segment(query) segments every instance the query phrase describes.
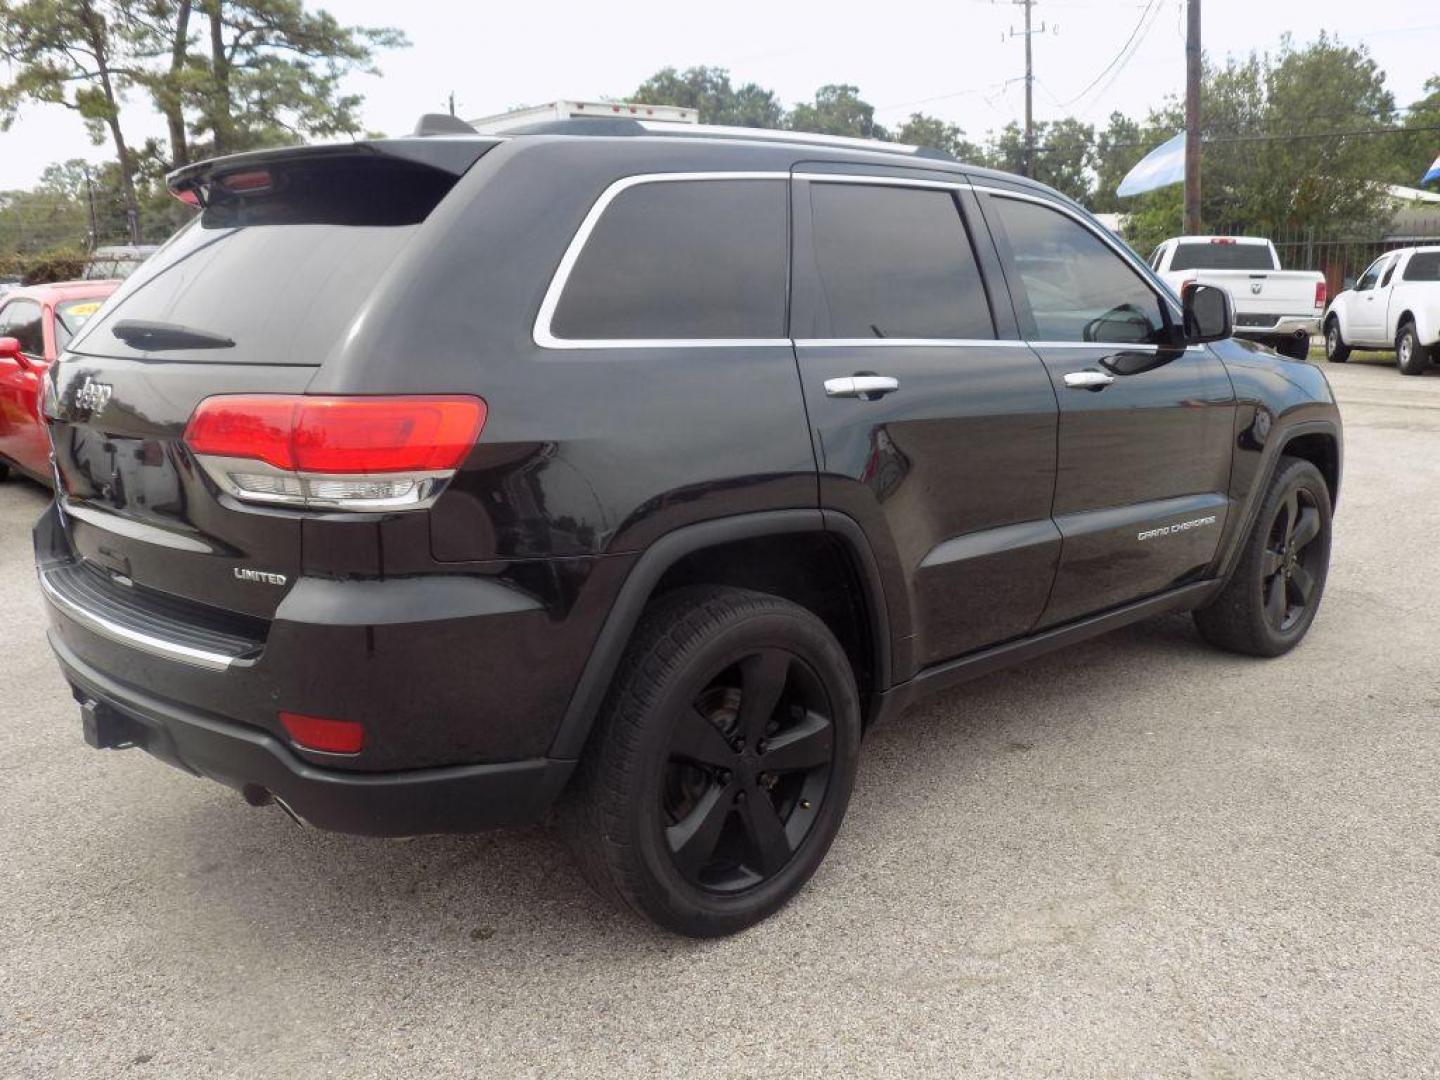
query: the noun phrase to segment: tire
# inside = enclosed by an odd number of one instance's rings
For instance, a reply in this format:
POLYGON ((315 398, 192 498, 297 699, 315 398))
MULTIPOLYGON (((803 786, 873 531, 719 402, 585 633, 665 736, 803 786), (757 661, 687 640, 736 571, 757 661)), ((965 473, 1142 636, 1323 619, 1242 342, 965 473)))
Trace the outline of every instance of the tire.
POLYGON ((678 590, 659 599, 640 622, 560 812, 560 824, 585 876, 598 889, 672 932, 695 937, 716 937, 741 931, 772 914, 796 894, 819 866, 839 829, 854 782, 861 731, 859 697, 846 652, 822 621, 806 609, 772 595, 732 588, 708 586, 678 590))
POLYGON ((1341 332, 1338 319, 1332 316, 1325 325, 1325 344, 1327 361, 1331 363, 1346 363, 1351 356, 1351 349, 1344 341, 1341 332))
POLYGON ((1281 340, 1277 345, 1277 351, 1282 355, 1297 361, 1307 361, 1311 345, 1309 335, 1297 335, 1281 340))
POLYGON ((1430 350, 1421 344, 1413 322, 1408 321, 1401 325, 1396 341, 1397 364, 1402 375, 1410 376, 1423 375, 1430 366, 1430 350))
POLYGON ((1193 613, 1200 634, 1212 645, 1245 655, 1272 657, 1287 653, 1301 641, 1311 625, 1322 598, 1328 570, 1331 541, 1331 503, 1325 479, 1311 462, 1283 456, 1235 569, 1221 592, 1209 605, 1193 613))
POLYGON ((2 462, 0 462, 0 482, 4 482, 10 478, 11 472, 9 465, 2 462))

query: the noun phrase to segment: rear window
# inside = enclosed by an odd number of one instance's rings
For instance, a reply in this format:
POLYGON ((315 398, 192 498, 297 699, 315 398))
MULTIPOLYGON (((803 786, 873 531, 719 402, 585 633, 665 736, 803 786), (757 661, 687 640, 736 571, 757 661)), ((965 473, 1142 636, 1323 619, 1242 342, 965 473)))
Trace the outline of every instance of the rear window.
POLYGON ((1169 268, 1174 271, 1197 269, 1230 270, 1276 270, 1267 244, 1229 244, 1205 242, 1201 243, 1182 243, 1177 246, 1169 268))
POLYGON ((551 333, 562 340, 773 339, 785 337, 787 214, 786 181, 779 179, 715 179, 640 183, 621 191, 605 208, 573 266, 551 320, 551 333))
POLYGON ((288 161, 265 167, 268 179, 262 189, 238 197, 210 184, 207 207, 124 282, 102 314, 72 344, 73 351, 98 355, 207 362, 318 365, 341 338, 383 275, 456 180, 456 176, 408 162, 372 157, 288 161), (153 349, 123 330, 131 322, 160 324, 234 342, 232 347, 153 349))
POLYGON ((63 350, 86 322, 97 312, 104 302, 102 298, 87 298, 64 301, 55 305, 54 311, 56 344, 57 351, 63 350))
POLYGON ((1410 281, 1432 282, 1440 281, 1440 252, 1421 252, 1412 256, 1402 276, 1403 280, 1410 281))

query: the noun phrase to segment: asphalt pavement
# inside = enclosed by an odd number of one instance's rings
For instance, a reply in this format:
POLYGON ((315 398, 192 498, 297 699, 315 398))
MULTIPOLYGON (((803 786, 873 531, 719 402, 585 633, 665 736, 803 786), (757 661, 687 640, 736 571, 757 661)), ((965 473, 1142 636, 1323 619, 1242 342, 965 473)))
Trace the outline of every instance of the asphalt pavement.
POLYGON ((1389 365, 1329 367, 1346 419, 1347 458, 1327 597, 1306 643, 1279 661, 1244 660, 1205 648, 1186 616, 1151 621, 980 681, 919 706, 869 736, 849 817, 824 867, 795 902, 766 924, 730 940, 699 944, 664 935, 594 898, 546 828, 462 838, 375 841, 316 833, 135 752, 92 752, 46 645, 27 532, 47 496, 24 481, 0 487, 0 1077, 109 1077, 916 1076, 1390 1077, 1440 1075, 1440 372, 1404 379, 1389 365))

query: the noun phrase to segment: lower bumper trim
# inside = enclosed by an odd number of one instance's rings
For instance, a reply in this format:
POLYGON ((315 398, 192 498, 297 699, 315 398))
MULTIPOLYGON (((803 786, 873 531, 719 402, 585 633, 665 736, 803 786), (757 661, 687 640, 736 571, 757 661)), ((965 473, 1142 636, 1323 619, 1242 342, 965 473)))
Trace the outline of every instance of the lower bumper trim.
POLYGON ((268 794, 308 824, 331 831, 372 836, 403 836, 433 833, 468 833, 494 827, 532 824, 543 815, 564 788, 575 762, 548 758, 379 773, 347 772, 318 768, 297 758, 282 742, 267 732, 190 710, 114 680, 79 660, 53 631, 49 638, 64 674, 81 704, 88 743, 98 747, 137 747, 182 770, 226 784, 255 801, 260 793, 268 794))

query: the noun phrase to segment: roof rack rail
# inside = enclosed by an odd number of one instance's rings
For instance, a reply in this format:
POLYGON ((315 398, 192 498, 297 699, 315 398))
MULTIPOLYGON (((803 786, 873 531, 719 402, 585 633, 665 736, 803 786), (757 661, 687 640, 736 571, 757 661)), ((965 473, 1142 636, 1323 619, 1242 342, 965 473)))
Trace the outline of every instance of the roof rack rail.
POLYGON ((461 135, 474 135, 478 134, 475 128, 460 118, 446 113, 428 113, 422 115, 417 123, 413 133, 416 136, 461 135))
POLYGON ((798 143, 821 146, 862 150, 953 162, 959 161, 950 154, 934 148, 856 137, 788 130, 718 125, 696 125, 680 130, 642 120, 637 122, 647 133, 692 138, 735 139, 757 141, 798 143))

